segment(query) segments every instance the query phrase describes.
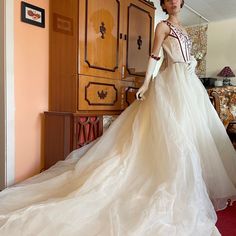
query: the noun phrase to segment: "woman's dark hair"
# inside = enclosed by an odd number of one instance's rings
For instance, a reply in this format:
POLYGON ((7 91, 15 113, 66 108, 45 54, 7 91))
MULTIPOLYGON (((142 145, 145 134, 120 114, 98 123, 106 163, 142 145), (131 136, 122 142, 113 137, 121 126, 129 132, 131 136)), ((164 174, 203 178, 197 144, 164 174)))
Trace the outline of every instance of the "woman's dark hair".
MULTIPOLYGON (((160 0, 160 6, 161 6, 163 11, 164 11, 167 15, 168 13, 166 9, 163 9, 163 5, 165 0, 160 0)), ((184 0, 182 0, 182 2, 180 6, 182 8, 184 4, 184 0)))

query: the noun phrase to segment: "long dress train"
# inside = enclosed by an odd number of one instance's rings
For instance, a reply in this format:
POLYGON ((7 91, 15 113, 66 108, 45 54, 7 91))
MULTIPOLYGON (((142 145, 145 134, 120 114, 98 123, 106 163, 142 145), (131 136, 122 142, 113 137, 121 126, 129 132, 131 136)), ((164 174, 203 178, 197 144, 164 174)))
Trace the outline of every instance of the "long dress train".
POLYGON ((216 221, 215 210, 223 209, 227 204, 227 199, 236 200, 236 153, 217 114, 209 100, 207 93, 196 75, 188 72, 187 65, 189 58, 190 42, 188 36, 166 21, 170 28, 170 35, 164 40, 163 47, 166 59, 161 71, 151 83, 145 101, 136 101, 121 114, 100 139, 82 148, 71 153, 66 160, 58 163, 48 170, 0 193, 0 235, 46 235, 113 236, 201 236, 220 235, 215 225, 216 221))

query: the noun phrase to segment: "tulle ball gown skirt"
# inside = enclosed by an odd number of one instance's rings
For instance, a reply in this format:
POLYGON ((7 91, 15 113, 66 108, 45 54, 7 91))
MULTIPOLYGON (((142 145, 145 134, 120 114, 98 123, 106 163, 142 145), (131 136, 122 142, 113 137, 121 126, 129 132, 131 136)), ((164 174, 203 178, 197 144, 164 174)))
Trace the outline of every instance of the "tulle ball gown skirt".
POLYGON ((189 74, 186 63, 177 63, 169 65, 168 69, 159 74, 151 83, 145 101, 136 101, 122 113, 104 134, 101 138, 91 144, 71 153, 66 160, 58 163, 48 170, 0 193, 0 235, 32 235, 49 236, 53 235, 70 236, 168 236, 203 236, 220 235, 215 226, 216 220, 215 210, 226 208, 228 198, 235 201, 236 193, 236 158, 235 151, 216 112, 210 102, 207 93, 195 74, 189 74))

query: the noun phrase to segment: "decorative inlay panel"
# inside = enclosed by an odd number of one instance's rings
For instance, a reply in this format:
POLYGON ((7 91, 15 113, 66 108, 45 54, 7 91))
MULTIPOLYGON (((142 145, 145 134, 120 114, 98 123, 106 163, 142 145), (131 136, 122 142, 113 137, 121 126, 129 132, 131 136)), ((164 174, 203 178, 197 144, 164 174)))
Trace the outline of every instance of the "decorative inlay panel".
POLYGON ((53 13, 53 30, 59 32, 66 34, 73 35, 73 19, 59 14, 53 13))
POLYGON ((117 101, 118 95, 118 91, 114 84, 109 84, 93 82, 89 82, 87 86, 85 86, 85 99, 88 103, 89 105, 93 105, 114 106, 117 101))

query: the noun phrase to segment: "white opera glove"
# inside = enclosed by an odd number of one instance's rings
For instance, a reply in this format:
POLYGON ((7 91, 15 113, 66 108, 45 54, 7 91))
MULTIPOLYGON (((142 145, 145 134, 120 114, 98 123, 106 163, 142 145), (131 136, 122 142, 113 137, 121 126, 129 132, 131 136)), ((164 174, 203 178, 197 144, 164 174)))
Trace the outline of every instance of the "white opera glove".
POLYGON ((190 61, 187 66, 187 69, 191 75, 195 73, 196 65, 197 67, 197 62, 195 58, 193 57, 195 56, 190 56, 190 61))
POLYGON ((144 93, 145 95, 145 93, 148 89, 149 85, 149 82, 145 82, 148 80, 146 80, 143 84, 139 89, 136 94, 136 99, 139 100, 144 100, 145 98, 144 93))
MULTIPOLYGON (((144 100, 145 98, 144 94, 148 89, 150 81, 157 65, 157 64, 160 65, 162 63, 163 59, 163 57, 158 57, 153 54, 152 54, 149 59, 146 73, 143 85, 140 87, 136 94, 136 99, 139 100, 144 100)), ((160 67, 161 66, 159 66, 158 71, 160 67)), ((157 71, 156 73, 158 73, 157 71)))

